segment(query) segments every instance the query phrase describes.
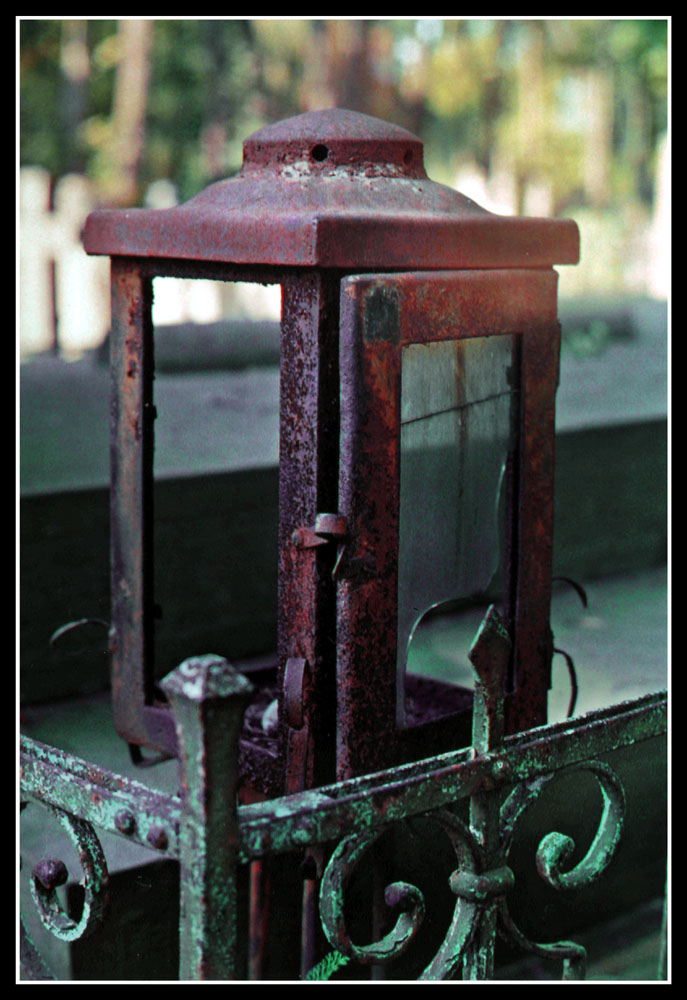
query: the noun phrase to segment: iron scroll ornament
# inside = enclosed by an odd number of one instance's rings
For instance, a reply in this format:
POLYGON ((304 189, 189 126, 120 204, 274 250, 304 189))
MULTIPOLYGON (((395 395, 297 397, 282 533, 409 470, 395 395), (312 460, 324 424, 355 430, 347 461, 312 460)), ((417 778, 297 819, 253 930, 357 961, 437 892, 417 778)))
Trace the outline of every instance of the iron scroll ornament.
POLYGON ((42 923, 55 936, 61 940, 71 942, 90 934, 99 927, 103 920, 108 900, 108 870, 101 844, 90 823, 56 806, 46 806, 68 833, 78 852, 83 874, 81 882, 84 892, 82 912, 78 920, 72 919, 63 909, 57 894, 57 888, 66 882, 68 873, 63 863, 55 859, 47 859, 34 866, 31 878, 31 893, 42 923))
MULTIPOLYGON (((619 844, 624 820, 625 798, 622 786, 613 771, 603 763, 591 761, 516 786, 500 808, 500 864, 489 869, 484 865, 484 851, 466 823, 445 809, 425 816, 440 825, 449 838, 459 865, 448 881, 457 898, 450 926, 439 951, 418 978, 425 981, 480 977, 480 963, 470 958, 470 950, 475 948, 480 926, 488 909, 496 912, 495 932, 516 949, 539 957, 563 962, 563 979, 584 979, 586 960, 585 948, 571 940, 546 943, 531 941, 517 927, 509 914, 506 896, 516 881, 507 863, 517 821, 556 775, 579 770, 590 771, 596 779, 603 797, 602 814, 593 841, 582 859, 568 871, 564 868, 575 846, 570 837, 553 831, 542 839, 537 850, 537 869, 541 877, 556 890, 577 889, 590 885, 606 871, 619 844)), ((356 865, 383 833, 384 828, 350 835, 339 843, 325 870, 320 889, 320 917, 324 933, 335 951, 362 964, 388 963, 404 954, 417 934, 425 914, 425 902, 419 888, 404 882, 392 882, 385 891, 385 903, 401 910, 393 929, 380 941, 362 946, 351 941, 344 915, 344 896, 356 865)))
MULTIPOLYGON (((384 828, 346 837, 336 848, 323 874, 320 892, 320 917, 326 937, 335 950, 363 964, 389 963, 405 952, 415 937, 424 917, 425 907, 423 896, 418 888, 405 882, 394 882, 385 890, 385 903, 402 910, 395 925, 382 940, 374 944, 362 946, 353 943, 347 930, 344 915, 344 895, 354 869, 363 855, 384 832, 384 828)), ((455 976, 463 952, 469 941, 477 910, 477 903, 464 899, 458 899, 450 928, 440 951, 420 978, 433 979, 447 979, 455 976)), ((456 816, 444 809, 427 815, 440 824, 450 840, 461 870, 473 873, 478 871, 480 856, 479 847, 465 824, 456 816)))

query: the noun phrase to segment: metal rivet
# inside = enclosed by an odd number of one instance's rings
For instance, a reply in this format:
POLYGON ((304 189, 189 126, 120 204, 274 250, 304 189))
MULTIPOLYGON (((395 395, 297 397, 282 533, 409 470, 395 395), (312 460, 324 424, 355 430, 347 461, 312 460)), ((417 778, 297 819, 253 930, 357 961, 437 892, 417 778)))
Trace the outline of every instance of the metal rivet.
POLYGON ((62 860, 49 858, 39 861, 34 867, 32 871, 33 877, 47 890, 51 890, 66 883, 68 879, 68 871, 62 860))
POLYGON ((114 825, 119 832, 126 835, 130 835, 134 832, 135 826, 135 817, 128 809, 122 809, 117 812, 114 817, 114 825))
POLYGON ((153 847, 160 850, 165 850, 168 845, 168 837, 166 831, 161 827, 157 825, 152 825, 149 830, 146 837, 147 842, 153 847))

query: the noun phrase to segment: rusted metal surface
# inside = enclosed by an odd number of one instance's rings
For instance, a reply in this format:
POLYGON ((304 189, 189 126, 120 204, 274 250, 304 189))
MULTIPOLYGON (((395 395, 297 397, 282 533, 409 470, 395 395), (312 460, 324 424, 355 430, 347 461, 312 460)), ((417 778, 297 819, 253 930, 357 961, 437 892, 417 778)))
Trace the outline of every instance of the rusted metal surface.
MULTIPOLYGON (((506 561, 504 608, 516 649, 507 684, 511 693, 506 710, 510 732, 544 723, 552 650, 549 622, 552 535, 554 402, 558 375, 557 277, 553 271, 496 270, 354 277, 343 281, 341 304, 341 442, 339 510, 347 519, 349 538, 338 572, 338 713, 338 775, 340 779, 404 758, 403 677, 397 677, 397 641, 401 350, 405 345, 472 338, 516 335, 519 347, 512 376, 520 403, 508 501, 509 536, 504 541, 506 561), (369 663, 375 661, 374 683, 369 676, 369 663)), ((427 543, 427 559, 432 559, 431 531, 427 543)), ((434 752, 448 746, 433 743, 434 752)))
POLYGON ((560 331, 556 316, 555 292, 552 285, 539 301, 540 313, 521 338, 520 373, 521 384, 520 437, 517 458, 517 481, 514 485, 514 541, 510 556, 511 588, 510 592, 511 608, 508 621, 515 637, 515 650, 511 682, 512 694, 507 706, 507 724, 510 732, 544 723, 547 717, 547 693, 550 683, 553 642, 549 623, 550 613, 553 537, 554 457, 555 437, 555 397, 559 376, 560 331))
POLYGON ((278 564, 278 626, 280 729, 281 755, 287 765, 282 789, 289 792, 334 779, 332 732, 335 708, 334 678, 336 666, 334 585, 331 575, 337 547, 319 544, 344 529, 339 519, 326 514, 337 510, 338 402, 338 281, 316 274, 289 279, 282 286, 282 346, 280 371, 279 541, 278 564), (307 680, 301 675, 296 686, 301 688, 303 715, 298 726, 293 726, 293 700, 288 691, 297 661, 307 661, 307 680))
POLYGON ((130 743, 136 744, 148 741, 142 710, 150 696, 150 678, 146 669, 153 657, 152 583, 153 387, 152 326, 152 282, 140 275, 134 264, 114 260, 111 265, 112 321, 110 370, 111 382, 111 434, 110 453, 111 475, 111 548, 110 552, 111 594, 110 656, 114 719, 118 732, 130 743))
MULTIPOLYGON (((507 895, 514 885, 514 876, 507 862, 515 828, 522 815, 556 774, 550 773, 517 784, 507 796, 498 775, 508 774, 511 788, 513 773, 507 762, 499 761, 491 772, 494 780, 474 786, 470 793, 470 823, 469 828, 452 813, 440 810, 429 813, 448 835, 456 855, 457 867, 449 882, 457 900, 453 919, 440 950, 419 979, 459 978, 481 980, 493 978, 493 951, 497 931, 518 949, 562 962, 563 979, 584 979, 585 951, 578 943, 566 941, 542 944, 528 940, 514 923, 508 911, 507 895)), ((389 962, 403 955, 418 932, 424 917, 425 901, 416 886, 400 882, 389 885, 386 892, 387 905, 402 908, 394 928, 374 945, 355 945, 347 929, 344 904, 347 886, 361 858, 379 837, 384 820, 389 818, 378 798, 374 805, 377 820, 360 826, 339 843, 326 868, 321 885, 320 911, 325 933, 336 952, 359 963, 389 962)), ((543 838, 536 857, 540 876, 559 890, 588 886, 604 873, 620 841, 625 806, 623 788, 607 764, 570 759, 568 767, 585 769, 595 775, 603 795, 603 809, 596 836, 581 861, 567 871, 574 845, 570 838, 554 832, 543 838)), ((492 609, 477 638, 471 654, 477 677, 474 754, 485 757, 503 744, 503 682, 509 645, 508 637, 492 609)), ((645 718, 635 735, 648 731, 645 718)), ((648 716, 649 704, 639 711, 648 716)))
POLYGON ((155 408, 153 396, 154 356, 152 313, 152 276, 143 273, 135 261, 113 258, 111 268, 112 327, 110 337, 110 577, 111 615, 109 645, 113 717, 117 731, 131 745, 135 760, 140 758, 139 746, 149 747, 165 755, 177 752, 172 718, 154 695, 154 636, 156 609, 154 598, 154 469, 153 465, 155 408))
POLYGON ((512 731, 545 721, 552 645, 548 627, 551 526, 553 403, 558 372, 555 263, 577 259, 577 227, 568 221, 500 218, 426 177, 420 140, 395 126, 344 110, 305 114, 259 131, 244 142, 244 165, 238 177, 214 185, 179 209, 93 212, 83 242, 89 253, 109 253, 113 261, 112 405, 112 667, 114 714, 119 732, 132 744, 177 753, 171 718, 154 689, 152 517, 152 371, 151 280, 156 274, 279 282, 282 288, 278 580, 278 665, 272 693, 278 709, 274 734, 255 738, 255 725, 242 741, 245 796, 293 791, 454 746, 469 733, 469 721, 456 730, 456 718, 469 707, 469 697, 449 688, 395 677, 398 590, 399 390, 400 352, 406 345, 499 336, 514 338, 513 399, 520 402, 517 442, 509 457, 504 614, 515 641, 508 682, 507 726, 512 731), (288 723, 284 704, 287 663, 308 664, 308 684, 302 688, 305 715, 297 728, 288 723), (462 706, 433 720, 425 699, 462 706), (407 274, 345 275, 366 268, 413 268, 407 274), (375 657, 374 684, 363 665, 375 657))
POLYGON ((86 223, 84 246, 89 253, 307 267, 352 269, 399 268, 550 266, 555 263, 577 263, 579 249, 577 227, 567 220, 503 217, 489 213, 455 190, 429 180, 424 169, 422 143, 408 131, 355 112, 336 109, 308 113, 261 129, 244 142, 243 167, 237 176, 212 185, 182 206, 169 209, 102 210, 92 214, 86 223))
MULTIPOLYGON (((322 967, 342 968, 348 963, 390 968, 420 938, 429 901, 410 881, 383 882, 381 844, 388 831, 421 816, 448 840, 455 867, 447 879, 454 909, 445 937, 420 974, 421 979, 491 979, 497 932, 517 949, 561 962, 563 979, 584 976, 585 950, 573 942, 541 943, 529 940, 514 923, 507 904, 516 879, 508 861, 519 822, 559 773, 591 772, 602 793, 602 811, 596 834, 582 859, 570 865, 571 840, 554 831, 541 840, 536 861, 540 877, 560 891, 583 888, 601 876, 614 856, 623 830, 625 803, 620 781, 598 756, 666 733, 666 701, 663 692, 551 726, 545 724, 553 642, 550 630, 554 412, 559 350, 554 263, 575 263, 578 253, 577 227, 566 220, 500 218, 426 177, 420 140, 403 130, 352 112, 313 112, 261 130, 245 140, 243 170, 176 209, 95 212, 87 221, 84 246, 112 257, 112 682, 115 726, 139 756, 144 746, 179 756, 179 795, 164 794, 30 739, 22 741, 21 799, 55 811, 81 850, 87 904, 79 921, 70 921, 59 908, 55 891, 66 875, 58 858, 43 859, 31 873, 35 903, 51 933, 71 939, 85 933, 102 917, 108 872, 94 826, 179 861, 181 869, 180 979, 240 979, 236 943, 241 920, 249 924, 248 977, 264 979, 271 926, 272 862, 278 856, 302 858, 303 890, 293 909, 302 926, 301 976, 317 961, 320 927, 334 952, 322 967), (244 679, 219 655, 188 659, 155 687, 152 534, 153 379, 152 278, 158 275, 273 282, 282 286, 277 665, 244 679), (470 652, 475 692, 405 675, 398 649, 402 354, 416 346, 499 339, 502 378, 494 392, 508 401, 502 613, 490 608, 470 652), (358 944, 345 901, 357 868, 371 853, 384 906, 372 914, 373 944, 358 944), (251 865, 249 914, 238 912, 237 866, 251 865), (455 806, 468 801, 469 819, 459 819, 455 806)), ((467 407, 482 401, 465 392, 467 351, 455 350, 455 397, 467 407)), ((27 938, 23 954, 36 975, 46 973, 27 938)))
POLYGON ((283 800, 249 805, 241 808, 241 856, 244 861, 270 851, 283 853, 320 841, 336 840, 338 830, 360 831, 440 808, 483 790, 529 782, 596 758, 613 750, 657 737, 666 732, 667 705, 664 691, 653 695, 524 733, 507 736, 501 748, 479 757, 469 748, 341 782, 334 786, 313 789, 283 800))
MULTIPOLYGON (((270 853, 285 853, 313 844, 335 841, 340 832, 359 830, 442 808, 485 787, 505 787, 533 781, 619 749, 659 737, 667 732, 667 693, 660 692, 505 738, 501 749, 477 757, 470 747, 273 800, 239 806, 240 845, 239 860, 242 864, 270 853)), ((133 813, 137 824, 132 839, 145 846, 145 833, 154 822, 164 824, 170 835, 166 856, 179 857, 178 837, 182 818, 181 798, 149 787, 67 753, 22 736, 20 757, 22 798, 64 808, 108 832, 121 835, 114 817, 123 806, 133 813)))

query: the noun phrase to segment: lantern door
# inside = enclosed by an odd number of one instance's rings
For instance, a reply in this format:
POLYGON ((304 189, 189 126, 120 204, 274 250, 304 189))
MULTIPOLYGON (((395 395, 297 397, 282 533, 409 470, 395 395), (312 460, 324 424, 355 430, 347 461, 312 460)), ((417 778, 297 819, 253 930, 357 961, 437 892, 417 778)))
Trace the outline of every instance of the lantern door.
POLYGON ((471 691, 444 678, 434 681, 413 676, 407 668, 409 647, 418 623, 437 608, 463 608, 495 600, 514 641, 507 702, 507 727, 514 732, 545 722, 552 650, 549 623, 552 542, 554 407, 558 374, 559 332, 556 315, 556 273, 551 270, 508 269, 355 276, 342 281, 340 313, 341 412, 339 510, 346 520, 347 536, 337 567, 337 763, 339 779, 462 745, 463 736, 469 742, 471 691))

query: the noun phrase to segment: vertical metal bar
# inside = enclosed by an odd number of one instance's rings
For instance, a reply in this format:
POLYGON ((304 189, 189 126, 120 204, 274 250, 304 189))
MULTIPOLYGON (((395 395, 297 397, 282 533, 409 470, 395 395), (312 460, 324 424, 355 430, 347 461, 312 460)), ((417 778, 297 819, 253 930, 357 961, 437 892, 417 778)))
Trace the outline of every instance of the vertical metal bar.
POLYGON ((346 280, 341 289, 341 445, 339 499, 341 513, 346 516, 349 538, 338 574, 337 665, 337 780, 341 780, 392 764, 396 748, 397 692, 396 662, 398 599, 398 550, 400 419, 399 293, 393 280, 363 278, 346 280))
POLYGON ((251 862, 250 869, 249 894, 249 931, 248 954, 248 980, 253 981, 265 979, 267 937, 267 932, 269 927, 270 895, 269 859, 261 859, 251 862))
POLYGON ((238 834, 236 795, 238 784, 238 745, 243 713, 253 691, 253 686, 222 657, 208 655, 187 659, 162 681, 162 686, 169 698, 174 715, 180 752, 181 788, 183 815, 180 837, 180 980, 222 980, 238 978, 236 948, 238 920, 236 883, 238 834))
MULTIPOLYGON (((477 755, 483 755, 501 746, 505 734, 504 703, 504 687, 511 649, 511 640, 492 606, 484 619, 469 655, 476 677, 473 706, 473 749, 477 755)), ((488 870, 499 867, 502 863, 499 827, 501 794, 493 791, 477 792, 470 800, 470 828, 482 850, 484 867, 488 870)), ((466 952, 464 963, 464 978, 474 980, 493 979, 495 941, 498 912, 498 903, 492 900, 482 904, 477 930, 466 952)))
POLYGON ((557 273, 549 268, 518 270, 477 270, 431 276, 422 275, 415 294, 408 276, 399 277, 400 286, 409 292, 402 297, 402 342, 407 344, 429 339, 516 334, 520 343, 513 361, 514 387, 519 388, 519 443, 510 468, 506 588, 507 618, 513 625, 513 692, 506 704, 506 727, 509 733, 545 723, 552 647, 549 623, 552 556, 555 395, 558 381, 560 333, 557 317, 557 273))
POLYGON ((142 276, 136 265, 124 259, 113 258, 111 286, 112 303, 110 376, 111 380, 110 435, 111 489, 111 608, 110 657, 114 723, 120 735, 130 743, 145 742, 143 710, 148 693, 148 678, 152 673, 153 637, 152 594, 152 521, 153 431, 152 280, 142 276))
POLYGON ((508 520, 506 591, 507 617, 513 624, 515 690, 505 706, 508 732, 545 723, 552 645, 549 623, 553 516, 553 447, 555 394, 558 380, 559 331, 556 314, 557 275, 551 270, 513 270, 432 275, 360 276, 343 281, 341 303, 341 387, 342 407, 340 512, 346 516, 349 537, 339 571, 338 666, 339 779, 389 764, 403 745, 403 732, 395 731, 399 713, 388 707, 392 697, 403 698, 386 658, 395 659, 397 579, 394 548, 398 527, 398 379, 399 345, 474 337, 515 335, 520 342, 513 359, 513 392, 520 400, 520 444, 510 470, 509 504, 515 508, 508 520), (368 668, 373 657, 375 665, 374 686, 369 683, 368 668))
MULTIPOLYGON (((288 794, 334 780, 334 751, 330 734, 334 731, 336 662, 335 597, 332 571, 335 552, 331 546, 304 547, 293 544, 292 535, 298 528, 314 526, 318 512, 336 512, 338 500, 338 433, 339 423, 338 352, 338 278, 316 273, 300 274, 283 281, 280 371, 280 406, 278 630, 281 753, 284 760, 284 792, 288 794), (293 680, 295 664, 304 666, 300 684, 293 680), (299 716, 297 729, 292 724, 294 714, 299 716)), ((301 969, 307 971, 313 963, 316 928, 316 881, 307 878, 304 883, 301 920, 301 969)), ((264 978, 256 964, 255 978, 264 978)))
POLYGON ((325 859, 325 851, 321 844, 308 849, 302 864, 303 882, 301 920, 301 940, 300 975, 303 980, 322 957, 321 950, 324 942, 319 919, 319 891, 325 859))
POLYGON ((316 963, 316 931, 318 919, 318 896, 319 884, 317 879, 305 878, 303 884, 301 922, 301 944, 300 973, 302 980, 316 963))
POLYGON ((283 692, 288 660, 308 661, 310 694, 300 727, 312 741, 313 753, 301 755, 307 774, 289 765, 289 732, 283 700, 280 709, 282 744, 286 773, 290 775, 285 792, 291 792, 333 780, 334 767, 331 739, 326 736, 333 728, 336 650, 334 585, 330 575, 336 553, 334 546, 300 547, 292 541, 293 532, 302 527, 311 528, 319 511, 335 512, 337 501, 339 398, 338 391, 338 280, 319 273, 302 273, 284 280, 283 286, 280 379, 279 560, 279 604, 278 641, 280 668, 279 691, 283 692))
POLYGON ((555 286, 551 295, 541 295, 541 322, 531 326, 522 334, 520 359, 521 417, 518 463, 516 549, 514 556, 516 572, 514 655, 515 689, 507 704, 507 731, 514 732, 544 724, 547 718, 547 703, 553 648, 550 620, 553 530, 555 399, 559 369, 560 329, 555 317, 555 286))

